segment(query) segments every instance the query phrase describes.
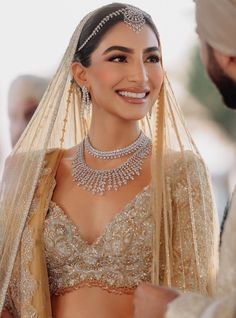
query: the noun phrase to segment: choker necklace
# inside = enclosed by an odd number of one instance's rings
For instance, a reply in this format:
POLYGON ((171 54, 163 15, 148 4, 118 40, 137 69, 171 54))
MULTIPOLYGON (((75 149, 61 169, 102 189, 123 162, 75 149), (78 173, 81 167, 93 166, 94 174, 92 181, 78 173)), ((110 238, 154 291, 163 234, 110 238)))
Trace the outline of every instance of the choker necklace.
POLYGON ((72 173, 73 179, 78 185, 83 187, 84 189, 93 193, 103 195, 107 191, 117 191, 121 186, 126 185, 128 181, 133 180, 135 176, 140 175, 140 173, 144 159, 148 157, 151 152, 152 146, 151 141, 146 135, 143 143, 124 163, 119 166, 115 168, 109 169, 99 169, 99 170, 90 168, 86 163, 84 158, 85 144, 85 139, 79 144, 78 149, 73 159, 72 164, 72 173))
POLYGON ((96 158, 101 159, 107 160, 116 159, 133 153, 142 147, 146 141, 146 137, 144 133, 141 131, 137 139, 131 144, 126 147, 110 151, 102 151, 95 149, 92 145, 88 136, 85 137, 84 142, 85 150, 92 156, 96 158))

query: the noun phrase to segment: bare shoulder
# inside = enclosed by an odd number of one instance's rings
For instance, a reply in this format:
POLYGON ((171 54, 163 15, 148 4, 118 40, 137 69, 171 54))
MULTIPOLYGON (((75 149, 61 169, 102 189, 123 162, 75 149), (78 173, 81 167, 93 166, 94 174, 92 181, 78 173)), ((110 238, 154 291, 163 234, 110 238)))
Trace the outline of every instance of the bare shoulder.
POLYGON ((77 147, 78 146, 63 150, 63 154, 59 164, 56 177, 58 183, 61 179, 62 180, 71 176, 71 167, 72 161, 76 151, 77 147))
POLYGON ((64 151, 62 158, 62 160, 72 160, 72 159, 74 156, 76 152, 77 148, 77 146, 74 146, 74 147, 66 149, 64 151))

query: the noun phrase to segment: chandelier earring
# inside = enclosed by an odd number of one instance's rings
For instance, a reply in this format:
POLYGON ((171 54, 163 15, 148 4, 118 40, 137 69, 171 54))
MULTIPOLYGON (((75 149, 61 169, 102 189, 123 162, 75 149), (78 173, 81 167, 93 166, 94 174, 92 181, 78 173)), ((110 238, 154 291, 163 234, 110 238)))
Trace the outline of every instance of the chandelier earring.
POLYGON ((151 120, 152 116, 152 107, 148 113, 148 119, 151 120))
POLYGON ((88 90, 87 90, 86 86, 82 86, 82 95, 81 112, 81 117, 84 117, 85 116, 85 112, 90 113, 91 106, 91 102, 88 90))
MULTIPOLYGON (((152 106, 149 111, 148 114, 148 119, 151 120, 152 118, 152 114, 153 106, 152 106)), ((158 97, 155 104, 157 105, 157 109, 159 105, 159 95, 158 97)))

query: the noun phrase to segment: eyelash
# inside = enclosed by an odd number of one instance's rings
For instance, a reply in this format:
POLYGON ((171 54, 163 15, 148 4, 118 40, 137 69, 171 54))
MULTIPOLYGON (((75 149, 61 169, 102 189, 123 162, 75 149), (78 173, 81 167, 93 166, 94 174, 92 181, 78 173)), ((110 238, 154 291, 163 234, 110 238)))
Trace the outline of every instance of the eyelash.
MULTIPOLYGON (((123 62, 127 63, 126 59, 128 58, 124 55, 115 55, 111 57, 107 60, 110 62, 121 63, 125 63, 123 62), (117 60, 117 61, 114 60, 118 59, 117 60)), ((153 63, 153 64, 161 62, 160 61, 160 57, 157 55, 152 55, 148 57, 147 60, 153 60, 149 63, 153 63)))
POLYGON ((160 61, 160 57, 157 55, 152 55, 148 57, 148 59, 152 59, 152 62, 150 63, 159 63, 160 61))
POLYGON ((126 56, 122 55, 115 55, 111 57, 107 60, 110 62, 116 62, 117 63, 121 62, 125 62, 126 58, 126 56), (117 59, 118 59, 118 61, 114 61, 117 59))

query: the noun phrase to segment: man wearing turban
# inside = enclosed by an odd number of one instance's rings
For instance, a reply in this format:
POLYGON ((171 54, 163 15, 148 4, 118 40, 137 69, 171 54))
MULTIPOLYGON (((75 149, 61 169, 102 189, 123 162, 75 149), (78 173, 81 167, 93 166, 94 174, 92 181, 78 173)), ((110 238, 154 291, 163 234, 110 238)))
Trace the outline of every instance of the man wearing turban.
MULTIPOLYGON (((141 285, 137 288, 135 298, 135 318, 231 318, 236 317, 236 190, 235 188, 231 201, 227 219, 225 223, 220 250, 220 257, 219 270, 214 294, 210 297, 192 293, 188 294, 179 294, 176 290, 148 285, 141 285)), ((196 13, 197 31, 201 45, 201 58, 209 76, 221 94, 225 104, 232 109, 236 109, 236 0, 195 0, 196 4, 196 13)))

